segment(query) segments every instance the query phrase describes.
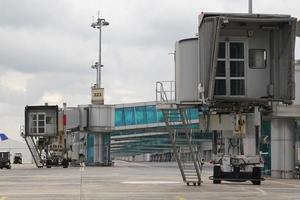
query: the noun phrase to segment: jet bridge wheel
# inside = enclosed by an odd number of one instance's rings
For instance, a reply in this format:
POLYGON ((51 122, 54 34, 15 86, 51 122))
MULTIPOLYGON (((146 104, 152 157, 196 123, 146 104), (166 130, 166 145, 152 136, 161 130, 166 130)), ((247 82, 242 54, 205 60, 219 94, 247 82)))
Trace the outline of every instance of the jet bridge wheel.
MULTIPOLYGON (((221 166, 214 166, 213 171, 213 178, 216 179, 220 179, 221 177, 221 172, 222 174, 221 170, 221 166)), ((213 180, 213 184, 220 184, 221 182, 221 180, 213 180)))
POLYGON ((258 179, 260 180, 256 180, 250 181, 254 184, 252 185, 261 185, 261 179, 260 181, 261 177, 261 168, 259 167, 254 167, 252 173, 252 178, 254 179, 258 179))
POLYGON ((63 159, 62 164, 63 168, 68 168, 68 166, 69 164, 67 159, 63 159))
POLYGON ((46 162, 46 166, 47 168, 51 168, 52 162, 50 159, 47 159, 46 162))

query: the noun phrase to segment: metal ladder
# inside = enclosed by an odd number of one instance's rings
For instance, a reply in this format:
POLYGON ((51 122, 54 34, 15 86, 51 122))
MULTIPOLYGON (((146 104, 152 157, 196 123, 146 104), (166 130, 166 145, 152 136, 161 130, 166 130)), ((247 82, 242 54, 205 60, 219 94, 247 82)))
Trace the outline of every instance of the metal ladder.
POLYGON ((201 180, 202 164, 199 160, 197 151, 197 147, 193 144, 192 137, 192 131, 191 126, 190 128, 191 123, 187 116, 187 109, 183 108, 174 107, 169 109, 164 109, 162 110, 168 133, 172 144, 173 152, 177 162, 184 182, 188 185, 200 185, 202 181, 201 180), (188 147, 183 151, 179 151, 184 147, 188 147))
POLYGON ((38 168, 42 168, 43 166, 43 164, 40 153, 39 154, 38 148, 37 148, 33 139, 32 136, 25 136, 24 138, 28 147, 28 148, 30 151, 32 156, 35 163, 38 168))

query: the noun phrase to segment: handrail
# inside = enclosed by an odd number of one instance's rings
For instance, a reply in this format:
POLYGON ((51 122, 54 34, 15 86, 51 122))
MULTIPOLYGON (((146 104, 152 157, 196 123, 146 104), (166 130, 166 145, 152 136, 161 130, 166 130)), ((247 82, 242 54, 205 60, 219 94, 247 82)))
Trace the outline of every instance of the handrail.
POLYGON ((157 81, 156 84, 156 102, 159 103, 168 103, 175 100, 175 81, 157 81), (167 90, 165 86, 167 86, 168 89, 167 90))

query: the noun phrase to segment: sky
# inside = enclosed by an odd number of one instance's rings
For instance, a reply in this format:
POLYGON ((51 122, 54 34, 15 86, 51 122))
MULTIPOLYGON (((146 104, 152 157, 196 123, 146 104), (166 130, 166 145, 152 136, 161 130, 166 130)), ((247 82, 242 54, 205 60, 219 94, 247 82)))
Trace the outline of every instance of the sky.
MULTIPOLYGON (((174 58, 169 53, 174 51, 175 41, 185 38, 194 37, 197 31, 197 16, 202 12, 248 12, 248 0, 143 0, 21 0, 0 0, 0 132, 6 133, 10 138, 20 140, 20 126, 24 124, 24 109, 26 105, 41 105, 47 103, 61 106, 64 101, 69 106, 75 106, 90 103, 90 87, 95 83, 96 71, 90 67, 98 58, 98 31, 90 27, 93 17, 97 19, 97 12, 111 24, 103 28, 102 35, 102 85, 105 89, 105 104, 129 103, 155 100, 155 82, 159 80, 174 80, 174 58)), ((253 13, 289 14, 300 19, 300 0, 253 0, 253 13)), ((300 42, 297 38, 296 49, 296 58, 300 58, 300 42)))

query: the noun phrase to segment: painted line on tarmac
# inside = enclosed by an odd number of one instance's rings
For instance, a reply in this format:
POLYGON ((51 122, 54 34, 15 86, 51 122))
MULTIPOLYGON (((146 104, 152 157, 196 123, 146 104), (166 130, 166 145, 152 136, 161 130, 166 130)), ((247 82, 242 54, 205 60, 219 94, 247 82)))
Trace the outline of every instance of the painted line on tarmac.
POLYGON ((6 200, 8 198, 6 197, 0 197, 0 200, 6 200))
POLYGON ((158 184, 180 184, 180 182, 174 181, 123 181, 125 182, 121 182, 119 183, 126 184, 151 184, 149 185, 158 184))
POLYGON ((291 186, 295 187, 300 188, 300 185, 296 185, 291 183, 285 183, 277 181, 272 180, 268 180, 268 182, 270 182, 277 183, 282 185, 291 186))
POLYGON ((176 200, 187 200, 182 196, 184 195, 180 195, 176 197, 176 200))
POLYGON ((257 190, 264 196, 268 195, 267 194, 267 192, 259 188, 254 188, 257 190))
POLYGON ((133 162, 128 162, 124 161, 119 163, 126 163, 124 165, 120 165, 120 166, 125 167, 137 166, 142 167, 146 167, 150 168, 152 166, 145 164, 133 162))
MULTIPOLYGON (((280 187, 281 188, 275 187, 277 188, 271 187, 273 188, 263 188, 266 190, 294 190, 298 188, 294 188, 280 187)), ((300 191, 298 192, 299 194, 300 192, 300 191)))

